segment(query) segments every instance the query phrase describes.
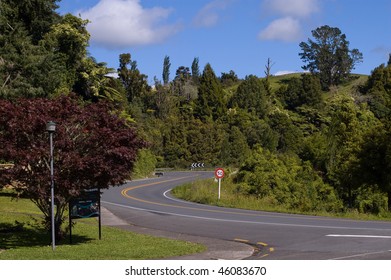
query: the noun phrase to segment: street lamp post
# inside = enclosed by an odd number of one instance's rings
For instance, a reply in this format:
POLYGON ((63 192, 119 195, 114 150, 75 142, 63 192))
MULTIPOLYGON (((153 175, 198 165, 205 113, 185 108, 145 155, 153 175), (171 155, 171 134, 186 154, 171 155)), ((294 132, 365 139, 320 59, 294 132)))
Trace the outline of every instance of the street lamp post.
POLYGON ((54 206, 54 168, 53 147, 53 132, 54 134, 56 128, 56 124, 52 121, 48 121, 46 125, 46 129, 49 134, 50 146, 50 165, 51 185, 51 221, 52 241, 52 249, 54 252, 55 248, 55 227, 54 206))

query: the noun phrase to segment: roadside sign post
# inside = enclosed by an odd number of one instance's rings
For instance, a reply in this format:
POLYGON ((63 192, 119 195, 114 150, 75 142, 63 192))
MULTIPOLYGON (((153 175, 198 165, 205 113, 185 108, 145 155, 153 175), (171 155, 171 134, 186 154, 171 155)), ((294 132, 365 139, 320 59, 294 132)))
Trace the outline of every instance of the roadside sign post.
POLYGON ((221 178, 219 178, 218 181, 218 200, 220 200, 221 196, 221 178))
POLYGON ((215 176, 218 180, 218 200, 220 200, 221 196, 221 180, 224 176, 225 174, 224 169, 220 168, 217 168, 215 171, 215 176))
MULTIPOLYGON (((69 224, 72 225, 72 220, 75 219, 98 217, 99 236, 99 240, 101 240, 101 202, 100 198, 101 194, 100 191, 100 187, 93 189, 87 189, 83 191, 80 197, 72 199, 69 203, 69 224)), ((72 226, 70 226, 70 244, 72 244, 72 226)))

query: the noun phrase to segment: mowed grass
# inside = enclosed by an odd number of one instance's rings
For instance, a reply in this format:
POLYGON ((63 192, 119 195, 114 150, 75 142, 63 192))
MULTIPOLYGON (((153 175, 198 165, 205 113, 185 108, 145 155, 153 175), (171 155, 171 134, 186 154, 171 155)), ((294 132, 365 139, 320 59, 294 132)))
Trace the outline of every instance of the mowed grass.
POLYGON ((102 226, 102 239, 98 240, 98 224, 95 218, 78 220, 72 231, 73 243, 69 245, 69 238, 66 238, 57 244, 55 251, 52 251, 50 233, 44 230, 41 225, 42 217, 40 211, 32 202, 27 199, 16 199, 12 191, 0 191, 0 260, 120 260, 118 259, 126 260, 161 259, 169 257, 198 253, 205 250, 204 246, 187 242, 167 239, 138 234, 111 227, 102 226))

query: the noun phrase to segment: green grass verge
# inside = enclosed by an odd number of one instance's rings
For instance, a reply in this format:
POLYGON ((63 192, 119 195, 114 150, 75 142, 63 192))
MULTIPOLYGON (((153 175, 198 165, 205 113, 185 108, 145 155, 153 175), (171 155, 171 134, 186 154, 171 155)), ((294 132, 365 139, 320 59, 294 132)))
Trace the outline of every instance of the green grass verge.
POLYGON ((95 218, 78 220, 72 232, 73 242, 70 246, 68 238, 58 243, 54 252, 52 251, 50 234, 42 229, 40 222, 42 218, 40 211, 33 203, 26 199, 16 199, 11 191, 0 191, 0 260, 116 260, 120 259, 125 260, 163 259, 169 257, 198 253, 205 250, 204 246, 187 242, 154 237, 133 233, 116 228, 103 226, 102 229, 102 239, 98 240, 98 224, 95 218))
POLYGON ((391 213, 389 212, 379 215, 360 213, 355 210, 347 210, 343 212, 328 212, 324 211, 312 212, 305 212, 294 209, 288 209, 283 206, 285 205, 276 205, 274 201, 267 197, 260 199, 256 197, 243 194, 237 191, 237 186, 229 180, 222 179, 221 198, 222 199, 218 200, 218 183, 213 180, 215 179, 206 179, 197 181, 180 186, 172 190, 172 194, 177 198, 198 203, 218 206, 223 207, 261 211, 309 215, 331 217, 352 219, 361 220, 375 220, 390 221, 391 217, 391 213))
POLYGON ((222 179, 221 200, 218 199, 218 183, 213 180, 215 179, 206 179, 197 181, 180 186, 172 190, 173 195, 178 198, 185 200, 203 204, 207 204, 222 207, 235 208, 260 211, 281 212, 292 212, 282 207, 270 204, 267 200, 259 199, 255 197, 241 194, 235 191, 235 187, 232 183, 222 179))

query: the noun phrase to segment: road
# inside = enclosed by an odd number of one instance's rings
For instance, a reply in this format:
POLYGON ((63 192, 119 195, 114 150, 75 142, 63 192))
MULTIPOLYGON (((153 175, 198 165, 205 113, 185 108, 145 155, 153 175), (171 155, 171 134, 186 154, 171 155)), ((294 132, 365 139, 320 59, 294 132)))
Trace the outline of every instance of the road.
MULTIPOLYGON (((170 190, 176 186, 199 179, 213 177, 213 172, 170 172, 159 178, 134 181, 119 187, 106 190, 102 196, 103 205, 117 216, 133 225, 173 232, 218 239, 229 240, 251 244, 259 248, 259 253, 251 258, 312 260, 335 259, 347 260, 352 259, 391 259, 391 222, 371 221, 358 221, 347 219, 343 219, 253 211, 217 207, 187 202, 173 198, 170 194, 170 190)), ((217 182, 215 186, 217 196, 217 182)))

